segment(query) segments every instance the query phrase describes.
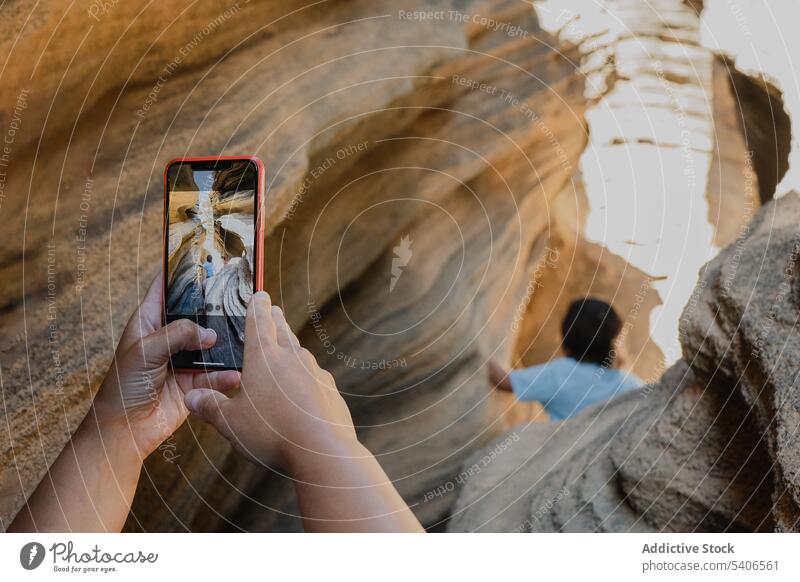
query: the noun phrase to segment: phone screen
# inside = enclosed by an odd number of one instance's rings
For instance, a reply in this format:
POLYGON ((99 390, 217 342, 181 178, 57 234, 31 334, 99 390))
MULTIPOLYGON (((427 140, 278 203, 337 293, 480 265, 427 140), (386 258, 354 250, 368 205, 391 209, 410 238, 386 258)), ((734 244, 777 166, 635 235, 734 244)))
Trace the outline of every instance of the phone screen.
POLYGON ((258 167, 250 160, 215 160, 210 162, 184 161, 171 164, 167 171, 166 270, 164 300, 166 323, 185 318, 192 320, 201 326, 214 329, 217 335, 217 343, 210 349, 180 352, 172 356, 173 367, 182 368, 242 369, 246 308, 255 289, 256 243, 258 167))

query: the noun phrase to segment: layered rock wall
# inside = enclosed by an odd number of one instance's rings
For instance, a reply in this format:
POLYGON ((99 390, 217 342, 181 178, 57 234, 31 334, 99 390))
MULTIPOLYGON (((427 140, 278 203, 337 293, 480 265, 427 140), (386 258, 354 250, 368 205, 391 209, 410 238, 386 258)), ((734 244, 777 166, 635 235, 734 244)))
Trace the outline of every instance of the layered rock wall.
POLYGON ((800 423, 797 407, 798 332, 797 256, 800 249, 800 197, 794 192, 763 207, 744 234, 704 268, 694 294, 681 319, 683 356, 657 383, 598 405, 563 423, 521 425, 466 463, 463 472, 476 465, 483 469, 467 480, 449 523, 450 531, 796 531, 800 522, 797 435, 800 423))
MULTIPOLYGON (((290 2, 233 4, 197 3, 178 14, 161 4, 138 14, 122 2, 90 16, 91 3, 73 7, 20 5, 3 39, 15 65, 4 74, 2 100, 12 102, 22 93, 26 104, 2 210, 9 219, 7 244, 1 249, 3 350, 5 413, 2 523, 19 509, 82 416, 111 358, 117 334, 161 263, 162 167, 179 155, 259 155, 268 169, 266 286, 304 342, 332 373, 351 406, 360 434, 426 524, 446 516, 449 499, 423 503, 425 492, 440 485, 470 453, 502 430, 481 367, 484 357, 508 332, 550 228, 548 208, 569 181, 585 141, 583 80, 573 64, 574 49, 553 50, 554 39, 540 30, 531 5, 514 1, 410 2, 401 10, 387 2, 329 2, 308 9, 290 2), (391 289, 393 251, 406 236, 413 254, 391 289), (413 15, 421 10, 444 15, 425 19, 413 15)), ((209 428, 189 421, 170 443, 170 454, 149 459, 128 527, 147 530, 298 529, 288 484, 245 463, 209 428)))

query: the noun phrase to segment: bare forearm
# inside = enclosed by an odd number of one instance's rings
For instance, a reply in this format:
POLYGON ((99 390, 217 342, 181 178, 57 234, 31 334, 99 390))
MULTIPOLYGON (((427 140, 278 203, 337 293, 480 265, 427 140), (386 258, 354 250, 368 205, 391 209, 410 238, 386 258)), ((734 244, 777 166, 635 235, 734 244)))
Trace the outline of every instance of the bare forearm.
POLYGON ((124 429, 116 430, 100 429, 91 410, 87 416, 11 525, 8 531, 77 532, 120 531, 128 514, 142 466, 141 460, 133 448, 127 443, 124 429))
POLYGON ((295 455, 290 466, 306 531, 317 532, 419 532, 423 530, 417 519, 400 496, 375 458, 363 445, 355 441, 351 443, 342 443, 337 453, 324 455, 305 452, 295 455))

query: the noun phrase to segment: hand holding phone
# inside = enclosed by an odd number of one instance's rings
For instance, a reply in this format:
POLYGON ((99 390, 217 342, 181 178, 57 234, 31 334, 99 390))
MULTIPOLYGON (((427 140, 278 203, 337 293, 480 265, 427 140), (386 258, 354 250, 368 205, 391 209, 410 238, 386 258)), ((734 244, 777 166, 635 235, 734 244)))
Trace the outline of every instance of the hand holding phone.
POLYGON ((280 309, 272 306, 267 293, 255 293, 247 315, 247 336, 240 392, 231 398, 211 389, 194 390, 186 394, 185 403, 190 410, 211 424, 243 454, 260 465, 280 464, 294 481, 298 502, 306 531, 419 532, 423 529, 373 455, 358 441, 350 414, 331 374, 320 368, 313 355, 301 347, 280 309))
POLYGON ((345 454, 358 444, 350 413, 330 373, 322 369, 309 351, 301 347, 279 307, 273 306, 266 291, 254 295, 247 314, 247 334, 240 392, 231 399, 212 389, 191 391, 186 397, 188 408, 212 423, 242 454, 258 464, 279 464, 283 466, 303 453, 318 454, 345 454))
POLYGON ((176 321, 165 327, 161 327, 161 302, 162 276, 158 275, 152 283, 141 304, 131 317, 120 339, 114 359, 93 403, 93 409, 90 413, 106 431, 107 441, 128 440, 137 457, 142 459, 151 453, 183 423, 188 413, 183 404, 184 393, 200 388, 226 391, 239 387, 240 375, 237 371, 211 371, 203 374, 170 371, 168 367, 170 356, 179 349, 200 349, 213 347, 217 340, 215 334, 187 320, 176 321))

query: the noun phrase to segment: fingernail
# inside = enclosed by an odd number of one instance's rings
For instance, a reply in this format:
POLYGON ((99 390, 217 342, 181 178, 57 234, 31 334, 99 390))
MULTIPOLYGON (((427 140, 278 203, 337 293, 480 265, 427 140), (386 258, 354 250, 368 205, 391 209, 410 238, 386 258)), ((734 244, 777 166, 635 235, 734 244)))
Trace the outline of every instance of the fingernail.
POLYGON ((195 412, 200 399, 201 395, 195 391, 191 391, 186 394, 184 398, 184 402, 186 406, 191 412, 195 412))
POLYGON ((217 334, 213 329, 207 328, 202 331, 201 337, 201 343, 204 345, 212 345, 216 342, 217 334))

